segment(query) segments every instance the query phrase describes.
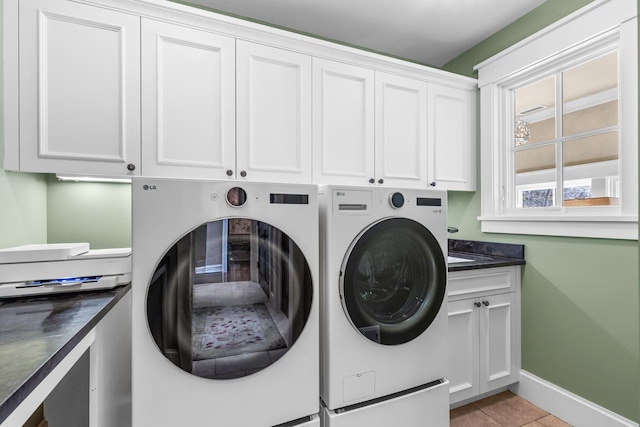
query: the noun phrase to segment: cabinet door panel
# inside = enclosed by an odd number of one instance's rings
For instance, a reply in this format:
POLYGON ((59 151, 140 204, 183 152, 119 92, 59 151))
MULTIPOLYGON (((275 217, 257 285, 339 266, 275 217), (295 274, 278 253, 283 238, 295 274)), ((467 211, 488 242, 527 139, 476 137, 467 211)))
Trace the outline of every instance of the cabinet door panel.
POLYGON ((375 164, 376 180, 383 179, 384 185, 422 188, 426 187, 427 147, 427 83, 399 76, 376 72, 376 139, 375 164))
POLYGON ((237 41, 237 162, 240 179, 288 182, 311 182, 311 56, 243 41, 237 41), (242 171, 247 175, 242 177, 242 171))
POLYGON ((211 178, 228 178, 226 170, 235 171, 235 61, 234 57, 235 39, 162 22, 144 19, 142 23, 143 87, 143 173, 147 176, 177 176, 211 178))
POLYGON ((49 0, 28 0, 20 2, 20 170, 47 172, 128 175, 127 164, 137 165, 139 161, 140 121, 140 72, 139 17, 67 1, 49 0))
POLYGON ((450 402, 454 403, 474 396, 479 393, 478 373, 479 363, 477 355, 479 343, 478 336, 479 327, 478 308, 474 306, 474 300, 469 299, 449 303, 449 370, 448 377, 450 384, 450 402))
POLYGON ((368 185, 370 179, 374 178, 374 70, 331 61, 314 58, 313 63, 314 109, 314 134, 313 138, 314 154, 314 182, 321 184, 339 184, 368 185))
POLYGON ((494 295, 490 297, 483 297, 482 301, 489 304, 482 306, 480 320, 480 329, 481 333, 480 344, 480 375, 481 393, 499 387, 513 383, 517 380, 516 364, 516 344, 513 333, 516 328, 515 305, 515 293, 494 295))
POLYGON ((475 92, 452 88, 435 84, 429 84, 429 172, 429 183, 435 183, 437 189, 475 191, 475 155, 476 151, 475 128, 475 92))

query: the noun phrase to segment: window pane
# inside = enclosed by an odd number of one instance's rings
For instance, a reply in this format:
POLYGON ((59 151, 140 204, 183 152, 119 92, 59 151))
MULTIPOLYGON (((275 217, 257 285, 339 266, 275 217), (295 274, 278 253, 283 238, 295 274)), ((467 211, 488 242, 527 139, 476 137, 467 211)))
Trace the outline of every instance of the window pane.
POLYGON ((527 172, 538 171, 548 169, 555 169, 556 164, 555 155, 555 144, 551 144, 526 150, 515 152, 515 166, 516 174, 527 172))
POLYGON ((555 190, 556 184, 556 173, 555 144, 551 144, 525 150, 517 151, 515 155, 516 186, 515 187, 515 207, 522 208, 549 207, 554 205, 555 190))
POLYGON ((515 122, 514 129, 514 143, 516 147, 525 144, 551 140, 555 138, 555 130, 556 126, 555 113, 555 76, 549 77, 518 89, 514 91, 514 118, 515 122))
POLYGON ((618 60, 617 51, 588 62, 564 72, 563 77, 563 135, 568 136, 612 126, 616 126, 618 122, 618 60))
POLYGON ((619 189, 618 132, 614 131, 564 142, 563 146, 564 206, 586 206, 619 204, 619 189))

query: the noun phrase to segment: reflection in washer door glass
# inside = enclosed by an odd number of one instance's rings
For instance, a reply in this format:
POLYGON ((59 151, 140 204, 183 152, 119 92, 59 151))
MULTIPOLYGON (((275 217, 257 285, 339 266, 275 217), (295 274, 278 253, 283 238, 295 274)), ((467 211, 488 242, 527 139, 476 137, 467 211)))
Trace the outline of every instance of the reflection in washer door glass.
POLYGON ((420 335, 432 322, 439 310, 445 297, 446 281, 446 265, 442 251, 437 241, 430 231, 415 221, 402 218, 394 218, 377 223, 361 235, 352 247, 347 260, 342 281, 343 302, 353 325, 367 338, 378 343, 390 345, 405 343, 420 335))
POLYGON ((299 337, 309 316, 313 288, 309 267, 300 249, 285 233, 267 223, 241 218, 232 218, 208 223, 183 236, 163 257, 150 283, 147 298, 147 316, 151 333, 162 354, 180 368, 197 376, 214 379, 230 379, 249 375, 267 367, 283 356, 299 337))

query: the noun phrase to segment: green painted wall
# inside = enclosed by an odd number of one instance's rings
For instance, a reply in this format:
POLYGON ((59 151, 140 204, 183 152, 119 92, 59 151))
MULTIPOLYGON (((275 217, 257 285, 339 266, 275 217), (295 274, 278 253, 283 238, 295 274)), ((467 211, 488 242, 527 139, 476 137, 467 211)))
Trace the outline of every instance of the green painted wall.
MULTIPOLYGON (((47 197, 45 181, 41 175, 7 172, 1 168, 4 161, 4 119, 0 121, 0 248, 4 248, 19 245, 46 242, 47 219, 46 214, 46 203, 47 197)), ((4 117, 3 85, 0 85, 0 117, 4 117)), ((0 53, 0 82, 3 81, 3 55, 0 53)), ((3 2, 0 0, 0 29, 2 29, 2 18, 3 2)), ((0 31, 0 52, 2 51, 2 32, 0 31)))
POLYGON ((47 181, 47 239, 49 243, 78 242, 89 242, 92 249, 131 246, 131 192, 129 184, 117 184, 74 182, 62 182, 52 175, 47 181))
MULTIPOLYGON (((480 192, 473 193, 453 192, 449 195, 449 224, 460 228, 456 238, 525 244, 527 265, 523 268, 522 287, 522 364, 523 369, 636 422, 640 421, 640 359, 638 241, 627 241, 481 233, 477 217, 480 213, 480 192)), ((473 66, 590 2, 586 0, 548 0, 544 4, 453 60, 442 68, 464 75, 475 76, 473 66)))

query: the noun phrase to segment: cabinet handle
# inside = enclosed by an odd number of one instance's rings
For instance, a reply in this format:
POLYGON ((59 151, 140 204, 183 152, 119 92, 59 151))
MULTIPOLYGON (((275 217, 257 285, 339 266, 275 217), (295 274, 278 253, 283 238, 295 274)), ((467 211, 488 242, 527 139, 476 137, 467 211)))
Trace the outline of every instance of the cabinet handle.
POLYGON ((230 169, 229 168, 226 172, 227 177, 228 176, 232 176, 233 175, 233 171, 230 169))
POLYGON ((135 164, 131 163, 130 162, 127 166, 127 169, 130 171, 134 171, 136 168, 135 164))
POLYGON ((478 308, 480 308, 482 304, 479 302, 475 302, 474 305, 478 308))
POLYGON ((437 185, 435 181, 434 181, 429 184, 429 185, 433 187, 437 187, 435 186, 437 185))
POLYGON ((379 184, 383 184, 384 182, 384 181, 381 177, 378 181, 379 184))
POLYGON ((370 178, 369 181, 369 183, 373 184, 374 182, 375 184, 375 179, 374 178, 370 178))
POLYGON ((241 177, 246 177, 247 174, 246 171, 241 171, 240 173, 241 177))
POLYGON ((486 300, 481 303, 485 306, 489 306, 491 304, 486 300))

